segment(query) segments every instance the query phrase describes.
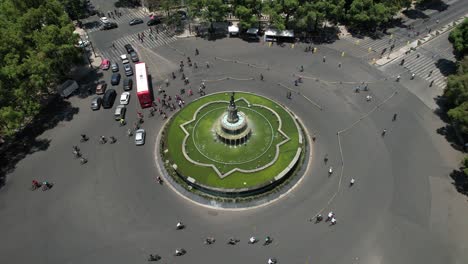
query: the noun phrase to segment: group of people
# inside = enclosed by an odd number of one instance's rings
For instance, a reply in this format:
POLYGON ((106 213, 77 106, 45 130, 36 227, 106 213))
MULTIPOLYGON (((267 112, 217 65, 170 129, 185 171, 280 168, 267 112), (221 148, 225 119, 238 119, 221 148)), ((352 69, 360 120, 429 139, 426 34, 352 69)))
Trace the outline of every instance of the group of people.
MULTIPOLYGON (((84 164, 87 163, 87 159, 83 157, 78 146, 75 145, 72 147, 73 149, 72 153, 74 154, 75 158, 79 158, 80 160, 80 164, 84 164)), ((81 136, 81 142, 84 142, 87 140, 83 141, 83 138, 87 138, 87 136, 83 134, 81 136)))
POLYGON ((46 181, 40 182, 35 179, 33 179, 32 182, 32 190, 35 190, 41 187, 43 187, 43 189, 44 191, 49 189, 53 187, 53 183, 46 181))

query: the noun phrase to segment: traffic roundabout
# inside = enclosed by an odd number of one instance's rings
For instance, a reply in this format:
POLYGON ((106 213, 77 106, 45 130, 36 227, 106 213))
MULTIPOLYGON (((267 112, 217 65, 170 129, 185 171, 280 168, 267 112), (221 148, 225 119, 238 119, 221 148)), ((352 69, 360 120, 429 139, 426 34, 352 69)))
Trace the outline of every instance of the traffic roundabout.
POLYGON ((273 190, 281 187, 291 177, 301 177, 300 172, 303 163, 309 161, 305 154, 307 147, 303 134, 304 128, 292 112, 272 100, 265 97, 245 92, 240 92, 231 95, 231 101, 225 100, 230 97, 228 92, 219 92, 202 97, 190 103, 173 116, 164 127, 160 141, 160 157, 167 176, 172 177, 177 184, 194 193, 210 199, 218 197, 231 198, 237 202, 241 201, 245 198, 263 197, 273 190))

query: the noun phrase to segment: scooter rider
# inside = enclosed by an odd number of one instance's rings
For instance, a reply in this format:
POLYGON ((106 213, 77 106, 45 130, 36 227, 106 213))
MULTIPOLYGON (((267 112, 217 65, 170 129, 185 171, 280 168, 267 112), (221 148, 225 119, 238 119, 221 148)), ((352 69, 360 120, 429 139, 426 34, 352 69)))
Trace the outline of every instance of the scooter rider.
POLYGON ((253 244, 257 242, 257 241, 256 237, 252 236, 251 238, 250 236, 249 243, 252 244, 253 244))
POLYGON ((323 216, 320 214, 319 213, 316 217, 316 221, 317 223, 323 220, 323 216))
POLYGON ((176 226, 176 230, 177 228, 179 230, 184 228, 185 226, 180 222, 178 222, 176 226))
POLYGON ((327 221, 332 220, 330 219, 334 218, 335 215, 331 210, 328 214, 328 216, 327 221))
POLYGON ((276 264, 277 262, 277 260, 273 258, 269 258, 267 263, 270 264, 276 264))

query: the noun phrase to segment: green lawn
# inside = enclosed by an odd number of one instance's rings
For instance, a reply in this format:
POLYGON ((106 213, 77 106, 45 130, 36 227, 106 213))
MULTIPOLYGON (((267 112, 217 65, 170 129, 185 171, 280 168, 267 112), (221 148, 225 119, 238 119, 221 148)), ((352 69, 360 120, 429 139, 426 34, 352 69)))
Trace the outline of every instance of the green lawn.
POLYGON ((206 106, 198 113, 196 121, 184 126, 190 134, 186 148, 191 158, 200 162, 214 164, 220 171, 224 173, 234 168, 249 169, 264 165, 271 161, 276 151, 276 144, 286 139, 277 132, 278 126, 277 117, 270 111, 262 107, 248 107, 244 101, 236 102, 240 111, 244 112, 252 123, 253 134, 246 146, 240 146, 234 149, 214 140, 213 122, 225 111, 228 104, 229 94, 221 93, 203 97, 185 107, 175 115, 168 127, 165 140, 168 151, 165 155, 165 158, 176 164, 180 173, 193 178, 199 183, 222 188, 239 188, 261 184, 270 180, 283 170, 292 160, 297 150, 300 145, 298 141, 299 136, 296 125, 290 114, 274 102, 266 98, 252 94, 242 93, 236 93, 236 100, 242 97, 246 99, 252 104, 260 104, 271 108, 280 116, 283 123, 282 131, 291 139, 280 147, 280 155, 277 161, 272 165, 259 172, 251 173, 234 172, 222 180, 212 168, 196 165, 186 160, 182 153, 182 142, 185 135, 180 125, 192 119, 194 114, 203 104, 219 100, 225 101, 210 104, 206 106), (272 132, 270 125, 274 128, 272 132), (270 123, 266 122, 266 117, 270 123))

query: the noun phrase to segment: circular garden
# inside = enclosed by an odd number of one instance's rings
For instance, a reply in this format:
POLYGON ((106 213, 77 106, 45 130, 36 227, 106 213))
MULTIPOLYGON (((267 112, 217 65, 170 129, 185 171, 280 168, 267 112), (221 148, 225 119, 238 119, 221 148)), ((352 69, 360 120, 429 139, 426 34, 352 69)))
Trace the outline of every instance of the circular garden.
POLYGON ((226 114, 229 104, 229 93, 223 92, 201 97, 186 106, 173 116, 165 126, 160 144, 161 155, 167 172, 178 183, 190 190, 210 196, 235 197, 245 197, 263 194, 277 188, 298 171, 303 160, 305 144, 301 125, 289 111, 277 103, 267 98, 250 93, 237 92, 235 103, 240 116, 246 119, 251 133, 247 140, 234 142, 234 144, 228 144, 217 136, 216 131, 222 116, 226 114))

